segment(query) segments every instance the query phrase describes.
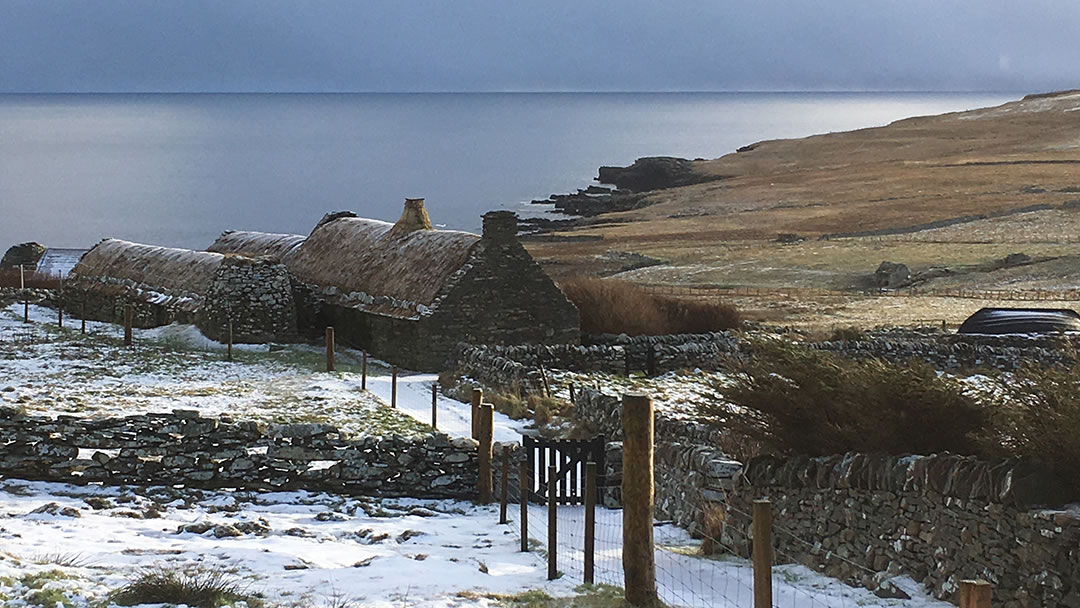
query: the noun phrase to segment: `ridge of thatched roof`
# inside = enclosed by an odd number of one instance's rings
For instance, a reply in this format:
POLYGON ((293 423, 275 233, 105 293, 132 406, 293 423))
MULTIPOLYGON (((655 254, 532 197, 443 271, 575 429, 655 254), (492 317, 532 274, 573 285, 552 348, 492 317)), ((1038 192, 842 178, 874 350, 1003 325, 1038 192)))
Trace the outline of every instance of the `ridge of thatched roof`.
POLYGON ((291 272, 303 282, 320 287, 331 294, 338 293, 342 302, 374 312, 396 316, 414 316, 425 307, 431 307, 442 288, 465 264, 480 236, 466 232, 443 230, 415 230, 396 237, 391 235, 394 224, 370 219, 343 217, 319 226, 297 250, 288 264, 291 272))
POLYGON ((278 260, 285 260, 295 252, 296 248, 306 240, 305 236, 292 234, 269 233, 250 231, 226 231, 206 250, 210 252, 241 255, 251 257, 269 256, 278 260))
POLYGON ((73 278, 98 279, 106 278, 115 281, 130 281, 135 284, 188 293, 201 296, 205 295, 224 256, 219 253, 204 252, 140 244, 117 239, 104 239, 84 254, 72 272, 73 278))

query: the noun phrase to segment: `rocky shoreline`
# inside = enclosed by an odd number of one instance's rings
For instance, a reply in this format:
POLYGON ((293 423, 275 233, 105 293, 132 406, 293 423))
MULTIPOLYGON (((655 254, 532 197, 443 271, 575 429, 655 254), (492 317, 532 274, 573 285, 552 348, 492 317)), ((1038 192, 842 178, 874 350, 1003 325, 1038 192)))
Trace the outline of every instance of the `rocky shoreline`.
POLYGON ((600 185, 592 185, 567 194, 553 194, 546 199, 532 200, 532 204, 554 204, 554 212, 570 217, 556 219, 544 217, 521 219, 519 223, 519 232, 524 235, 540 235, 558 230, 597 223, 593 218, 602 214, 637 209, 653 204, 648 197, 648 192, 710 181, 717 178, 696 171, 695 164, 702 159, 693 160, 671 157, 641 157, 628 167, 601 166, 595 179, 600 185))

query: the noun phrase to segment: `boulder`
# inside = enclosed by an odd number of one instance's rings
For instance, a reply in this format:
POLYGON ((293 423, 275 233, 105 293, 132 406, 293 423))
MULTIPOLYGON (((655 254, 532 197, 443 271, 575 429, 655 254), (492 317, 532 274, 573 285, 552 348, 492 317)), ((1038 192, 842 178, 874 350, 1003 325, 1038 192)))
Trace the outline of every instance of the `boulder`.
POLYGON ((1015 266, 1027 264, 1032 262, 1032 258, 1026 254, 1022 253, 1011 253, 1001 260, 1001 265, 1005 267, 1015 266))

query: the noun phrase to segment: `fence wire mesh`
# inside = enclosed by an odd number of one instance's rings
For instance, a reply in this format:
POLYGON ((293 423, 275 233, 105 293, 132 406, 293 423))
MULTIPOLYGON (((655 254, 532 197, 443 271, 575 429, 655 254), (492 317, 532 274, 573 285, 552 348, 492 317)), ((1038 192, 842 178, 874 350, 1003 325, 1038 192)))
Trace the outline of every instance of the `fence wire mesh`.
MULTIPOLYGON (((692 541, 685 531, 663 522, 654 524, 656 592, 663 604, 672 608, 745 608, 755 605, 754 567, 751 561, 754 542, 752 525, 753 515, 729 503, 711 503, 720 512, 719 521, 707 521, 718 516, 705 510, 698 515, 705 524, 692 541)), ((804 564, 806 555, 822 553, 821 546, 797 535, 786 524, 781 516, 772 521, 772 607, 777 608, 852 608, 865 605, 866 599, 858 599, 848 582, 818 576, 804 564)), ((593 582, 621 587, 625 584, 622 560, 623 534, 622 510, 597 505, 595 520, 595 561, 593 582)), ((558 576, 582 583, 585 579, 585 506, 559 505, 556 509, 556 542, 554 548, 558 576)), ((548 506, 531 503, 528 507, 528 534, 530 548, 547 558, 552 549, 548 542, 548 506)), ((826 559, 844 562, 860 578, 877 575, 875 571, 853 558, 825 551, 826 559)), ((512 501, 517 501, 520 493, 515 487, 509 493, 512 501)), ((601 489, 601 495, 620 486, 609 485, 601 489)), ((907 602, 893 599, 889 605, 902 606, 907 602)))

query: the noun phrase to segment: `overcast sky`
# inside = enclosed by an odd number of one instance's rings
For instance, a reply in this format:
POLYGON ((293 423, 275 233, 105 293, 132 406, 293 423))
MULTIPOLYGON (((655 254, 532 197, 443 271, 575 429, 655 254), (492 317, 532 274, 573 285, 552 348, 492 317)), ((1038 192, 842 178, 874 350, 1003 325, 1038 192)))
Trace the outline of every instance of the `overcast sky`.
POLYGON ((177 91, 383 91, 962 90, 1029 91, 1080 87, 1080 1, 1065 0, 292 0, 0 0, 0 92, 177 91))

